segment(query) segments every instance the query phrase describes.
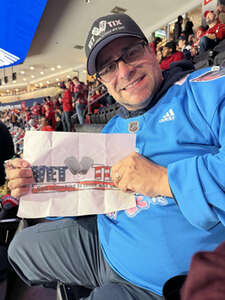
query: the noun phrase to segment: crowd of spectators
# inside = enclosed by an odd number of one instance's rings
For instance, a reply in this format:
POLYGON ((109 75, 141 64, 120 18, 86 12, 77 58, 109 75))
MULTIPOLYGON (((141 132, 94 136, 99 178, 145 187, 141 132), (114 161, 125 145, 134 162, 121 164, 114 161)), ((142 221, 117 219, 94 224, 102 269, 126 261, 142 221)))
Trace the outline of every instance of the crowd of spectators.
POLYGON ((88 117, 88 107, 89 109, 89 113, 95 113, 104 107, 115 102, 108 94, 104 86, 100 85, 95 79, 87 84, 80 81, 78 77, 74 77, 66 82, 62 82, 60 86, 62 89, 62 93, 54 97, 46 96, 48 97, 43 98, 42 103, 36 102, 31 106, 22 105, 3 107, 0 113, 0 119, 7 127, 13 138, 15 148, 15 152, 19 157, 23 150, 23 140, 26 130, 47 131, 70 131, 68 132, 76 131, 76 124, 84 124, 88 117))
POLYGON ((196 30, 193 29, 194 25, 188 16, 184 21, 182 15, 178 16, 177 20, 174 25, 172 39, 166 42, 161 39, 162 38, 156 37, 151 43, 151 45, 156 54, 162 70, 167 70, 170 66, 171 63, 185 59, 188 59, 194 62, 201 58, 207 52, 214 49, 221 41, 225 39, 225 5, 218 4, 215 11, 210 10, 206 10, 203 15, 204 21, 204 25, 200 25, 196 30))

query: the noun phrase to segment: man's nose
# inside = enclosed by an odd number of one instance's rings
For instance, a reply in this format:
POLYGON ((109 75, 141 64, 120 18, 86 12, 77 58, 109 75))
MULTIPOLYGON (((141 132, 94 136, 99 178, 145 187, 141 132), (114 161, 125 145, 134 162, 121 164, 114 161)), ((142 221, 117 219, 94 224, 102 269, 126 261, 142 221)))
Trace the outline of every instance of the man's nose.
POLYGON ((122 60, 121 59, 118 63, 118 67, 119 77, 122 78, 128 78, 130 74, 134 68, 132 65, 126 63, 122 60))

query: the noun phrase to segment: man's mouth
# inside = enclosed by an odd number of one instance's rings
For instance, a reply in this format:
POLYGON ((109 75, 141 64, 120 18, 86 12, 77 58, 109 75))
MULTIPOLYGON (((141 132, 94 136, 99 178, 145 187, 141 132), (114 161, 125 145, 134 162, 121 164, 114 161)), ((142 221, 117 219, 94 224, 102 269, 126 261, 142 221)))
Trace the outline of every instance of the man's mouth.
POLYGON ((146 75, 144 75, 140 77, 134 81, 123 88, 119 89, 122 91, 126 90, 133 87, 142 80, 145 76, 146 75))

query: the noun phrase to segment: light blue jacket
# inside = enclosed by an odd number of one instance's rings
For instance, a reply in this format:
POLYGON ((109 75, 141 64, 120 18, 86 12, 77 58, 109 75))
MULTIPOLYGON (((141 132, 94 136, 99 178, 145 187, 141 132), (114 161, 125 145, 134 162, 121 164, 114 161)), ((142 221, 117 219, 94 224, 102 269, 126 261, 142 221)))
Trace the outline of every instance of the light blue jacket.
POLYGON ((181 80, 172 86, 162 98, 148 111, 143 114, 133 118, 126 119, 116 116, 105 126, 102 133, 122 133, 135 132, 137 152, 142 155, 160 165, 167 167, 170 186, 175 198, 171 198, 158 196, 153 198, 137 195, 137 209, 122 211, 108 215, 98 215, 98 227, 101 246, 106 259, 114 270, 124 278, 136 285, 150 290, 161 295, 164 283, 170 278, 176 275, 187 273, 192 255, 198 250, 212 250, 225 239, 225 97, 225 69, 220 70, 202 69, 187 76, 186 80, 181 80))

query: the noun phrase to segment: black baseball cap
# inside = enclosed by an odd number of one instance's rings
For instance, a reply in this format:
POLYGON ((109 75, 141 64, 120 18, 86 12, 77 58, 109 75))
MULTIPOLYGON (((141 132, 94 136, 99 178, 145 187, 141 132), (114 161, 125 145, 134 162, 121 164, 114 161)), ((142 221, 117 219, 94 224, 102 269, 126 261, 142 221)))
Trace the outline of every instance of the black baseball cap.
POLYGON ((139 38, 148 42, 146 37, 140 28, 132 18, 125 14, 113 14, 98 18, 93 24, 87 38, 85 46, 85 50, 87 58, 87 70, 90 75, 96 74, 96 58, 100 50, 109 43, 115 39, 120 37, 127 36, 133 36, 139 38))

